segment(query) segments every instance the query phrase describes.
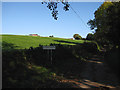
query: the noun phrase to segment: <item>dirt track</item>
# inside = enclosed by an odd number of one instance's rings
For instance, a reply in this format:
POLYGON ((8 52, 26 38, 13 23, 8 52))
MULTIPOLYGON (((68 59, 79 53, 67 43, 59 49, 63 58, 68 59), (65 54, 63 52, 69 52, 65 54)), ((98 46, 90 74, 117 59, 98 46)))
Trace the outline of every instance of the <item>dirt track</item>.
POLYGON ((99 87, 106 89, 113 89, 120 90, 120 84, 118 78, 107 65, 104 61, 101 56, 94 55, 94 56, 86 61, 87 62, 83 69, 83 71, 84 72, 80 73, 80 78, 82 79, 78 80, 80 79, 66 79, 61 81, 61 82, 72 83, 73 87, 78 88, 86 89, 91 88, 101 88, 99 87))

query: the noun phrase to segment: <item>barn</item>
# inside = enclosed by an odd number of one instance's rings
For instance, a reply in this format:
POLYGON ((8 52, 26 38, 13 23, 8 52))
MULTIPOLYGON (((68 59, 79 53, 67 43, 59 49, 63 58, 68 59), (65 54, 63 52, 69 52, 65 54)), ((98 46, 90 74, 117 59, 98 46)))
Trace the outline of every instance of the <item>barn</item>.
POLYGON ((37 34, 28 34, 31 36, 40 36, 37 34))

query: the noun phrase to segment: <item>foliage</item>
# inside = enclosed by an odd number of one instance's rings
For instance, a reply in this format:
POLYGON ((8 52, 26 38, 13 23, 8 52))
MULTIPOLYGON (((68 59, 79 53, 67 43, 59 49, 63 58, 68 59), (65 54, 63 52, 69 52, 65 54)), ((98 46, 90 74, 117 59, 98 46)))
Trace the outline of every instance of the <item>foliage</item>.
POLYGON ((86 40, 86 38, 82 38, 82 40, 86 40))
MULTIPOLYGON (((53 60, 52 62, 53 66, 60 67, 65 64, 66 65, 67 63, 74 62, 74 60, 79 58, 80 59, 81 57, 85 58, 89 56, 89 53, 94 53, 94 54, 98 52, 98 49, 96 44, 94 43, 89 43, 85 42, 87 43, 80 44, 73 46, 68 45, 54 44, 49 44, 52 45, 56 46, 56 50, 53 50, 52 52, 53 60), (75 56, 80 56, 78 57, 75 56)), ((26 56, 30 62, 35 64, 38 65, 42 65, 46 67, 49 67, 51 64, 51 51, 45 50, 42 49, 42 45, 40 45, 40 46, 36 48, 32 48, 32 46, 30 49, 26 50, 26 56), (38 57, 35 56, 40 56, 38 57)))
POLYGON ((94 40, 94 35, 92 33, 88 33, 86 39, 87 40, 94 40))
MULTIPOLYGON (((112 48, 112 49, 106 52, 105 55, 105 60, 112 70, 116 73, 117 73, 118 76, 120 76, 120 69, 119 71, 120 65, 120 55, 119 57, 120 52, 119 48, 112 48)), ((119 77, 119 79, 120 79, 120 78, 119 77)))
POLYGON ((120 1, 118 2, 105 2, 96 10, 94 14, 95 16, 95 18, 94 19, 89 21, 88 23, 90 26, 91 30, 95 29, 94 37, 96 41, 106 49, 105 55, 104 56, 107 63, 113 70, 115 72, 120 75, 120 70, 119 72, 120 64, 120 59, 119 55, 120 51, 119 53, 120 40, 119 33, 120 27, 119 22, 120 24, 120 1))
POLYGON ((58 3, 60 3, 60 2, 64 5, 63 9, 66 11, 70 10, 69 9, 69 6, 71 5, 67 4, 69 3, 63 0, 61 1, 57 0, 55 1, 49 0, 49 2, 45 2, 45 1, 41 3, 43 4, 44 3, 48 5, 46 6, 50 9, 48 10, 51 10, 51 13, 54 19, 57 20, 58 16, 57 18, 58 13, 57 6, 58 8, 58 3))
POLYGON ((77 40, 79 40, 83 38, 78 34, 74 34, 73 37, 77 40))
MULTIPOLYGON (((91 54, 95 54, 98 51, 96 46, 95 43, 94 43, 88 42, 90 43, 83 43, 72 46, 73 45, 50 44, 56 46, 56 50, 53 50, 52 53, 52 65, 51 62, 51 53, 46 50, 43 50, 42 45, 38 45, 40 46, 35 48, 31 47, 28 49, 15 49, 13 48, 9 50, 5 49, 4 49, 2 53, 3 65, 3 88, 19 88, 17 87, 26 88, 36 88, 55 87, 63 87, 64 85, 60 83, 57 82, 55 77, 57 76, 55 75, 63 75, 63 77, 71 78, 70 77, 71 75, 76 76, 82 71, 82 67, 83 67, 85 63, 83 60, 84 59, 88 58, 91 54)), ((14 47, 10 44, 9 43, 7 44, 6 42, 8 48, 9 44, 11 48, 12 47, 14 47)))
POLYGON ((53 34, 52 36, 48 36, 50 37, 54 37, 53 34))
MULTIPOLYGON (((3 57, 3 61, 2 64, 3 62, 2 68, 3 70, 2 75, 3 73, 2 81, 3 79, 2 83, 2 87, 3 89, 8 88, 34 88, 38 89, 36 88, 57 87, 57 86, 60 87, 57 85, 61 85, 61 83, 57 82, 55 78, 53 78, 57 75, 56 74, 52 72, 48 69, 46 67, 35 65, 37 64, 31 63, 30 64, 29 59, 26 55, 25 52, 27 51, 21 50, 12 50, 8 51, 6 50, 2 52, 3 57)), ((30 59, 34 59, 32 58, 30 58, 30 59)))
POLYGON ((111 45, 116 46, 120 44, 119 30, 120 28, 119 24, 120 22, 120 2, 105 2, 95 11, 94 16, 95 14, 95 19, 89 21, 88 23, 91 27, 92 30, 95 29, 95 33, 94 36, 96 41, 103 45, 106 44, 110 46, 111 45))

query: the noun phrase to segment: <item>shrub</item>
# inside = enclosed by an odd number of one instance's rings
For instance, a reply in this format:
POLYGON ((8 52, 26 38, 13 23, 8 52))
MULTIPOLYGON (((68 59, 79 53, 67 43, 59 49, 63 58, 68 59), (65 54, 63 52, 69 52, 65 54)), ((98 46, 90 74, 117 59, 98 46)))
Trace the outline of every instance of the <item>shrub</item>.
POLYGON ((86 40, 86 38, 82 38, 82 40, 86 40))
POLYGON ((86 39, 89 40, 94 40, 94 35, 92 33, 88 33, 86 39))
POLYGON ((82 72, 82 68, 85 62, 82 60, 80 59, 84 59, 90 55, 90 53, 93 53, 97 51, 97 48, 95 43, 82 43, 84 44, 79 44, 72 46, 68 45, 64 45, 58 44, 59 45, 54 44, 50 44, 56 46, 56 50, 53 50, 52 52, 52 56, 53 60, 52 61, 52 66, 51 63, 51 54, 49 50, 49 56, 48 54, 48 50, 43 50, 42 46, 40 44, 39 47, 34 48, 32 47, 28 48, 30 49, 20 50, 14 50, 14 49, 7 51, 8 50, 2 52, 3 58, 3 88, 14 87, 20 87, 24 88, 31 87, 38 87, 39 84, 41 88, 44 83, 45 88, 47 86, 46 84, 47 82, 45 81, 50 79, 52 73, 51 70, 58 74, 62 74, 61 73, 67 76, 68 76, 71 74, 77 75, 79 69, 79 74, 81 70, 82 72), (51 69, 48 69, 49 68, 51 69))
POLYGON ((78 34, 74 34, 73 37, 77 40, 79 40, 83 38, 78 34))
MULTIPOLYGON (((29 66, 29 61, 33 59, 37 59, 34 63, 38 63, 40 58, 42 57, 40 56, 32 57, 32 54, 36 54, 41 48, 36 48, 34 49, 32 48, 27 51, 28 50, 11 50, 7 51, 7 50, 2 52, 3 58, 2 58, 3 60, 2 64, 3 72, 2 71, 3 76, 2 79, 3 77, 3 82, 2 87, 5 88, 35 88, 39 86, 40 87, 45 86, 47 82, 46 83, 47 79, 49 81, 52 76, 52 72, 51 72, 46 68, 41 66, 33 65, 33 63, 30 65, 31 67, 30 69, 29 66)), ((43 59, 42 61, 44 61, 43 59)))
MULTIPOLYGON (((120 65, 120 58, 119 54, 120 52, 118 48, 114 48, 110 50, 105 53, 105 60, 110 67, 111 67, 114 72, 118 74, 118 77, 120 74, 120 69, 119 71, 120 65)), ((119 79, 120 79, 120 78, 119 78, 119 79)))
POLYGON ((48 36, 50 37, 54 37, 53 34, 52 36, 48 36))

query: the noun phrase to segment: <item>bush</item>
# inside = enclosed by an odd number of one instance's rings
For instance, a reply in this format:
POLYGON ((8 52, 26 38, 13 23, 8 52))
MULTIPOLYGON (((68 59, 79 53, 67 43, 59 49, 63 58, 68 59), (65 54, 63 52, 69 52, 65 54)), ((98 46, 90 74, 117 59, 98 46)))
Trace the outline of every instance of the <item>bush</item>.
POLYGON ((94 40, 94 35, 91 33, 87 34, 87 35, 86 39, 89 40, 94 40))
POLYGON ((43 83, 46 88, 46 80, 50 80, 48 79, 52 76, 49 76, 53 73, 49 71, 52 71, 58 74, 63 74, 66 76, 70 76, 69 73, 72 74, 76 75, 82 71, 82 68, 85 62, 81 60, 87 57, 89 57, 90 53, 96 53, 97 49, 96 44, 94 43, 83 43, 83 44, 71 46, 70 45, 50 44, 56 46, 56 50, 53 50, 52 53, 52 59, 53 57, 52 64, 51 63, 51 55, 50 50, 48 55, 48 50, 43 50, 42 46, 40 45, 36 48, 30 47, 29 49, 21 50, 17 50, 13 49, 9 50, 10 51, 5 50, 2 52, 3 58, 3 88, 14 87, 20 87, 24 88, 31 87, 38 87, 36 86, 42 87, 43 83), (33 68, 30 68, 31 67, 33 68))
POLYGON ((82 38, 82 40, 86 40, 86 38, 82 38))
POLYGON ((73 37, 77 40, 81 40, 83 38, 78 34, 74 34, 73 37))
POLYGON ((53 34, 52 36, 48 36, 50 37, 54 37, 53 34))
POLYGON ((110 50, 105 53, 105 60, 109 66, 113 69, 113 71, 119 75, 120 75, 120 69, 119 71, 120 65, 120 58, 119 54, 120 54, 119 48, 114 48, 110 50))
MULTIPOLYGON (((41 49, 35 49, 31 48, 32 50, 30 51, 29 49, 28 52, 27 51, 27 50, 11 50, 7 51, 7 50, 2 52, 3 58, 2 57, 3 61, 2 64, 3 73, 2 71, 3 77, 2 77, 3 79, 2 87, 5 88, 35 88, 39 86, 39 87, 43 87, 44 86, 45 88, 47 81, 46 83, 47 79, 49 81, 52 76, 52 72, 50 72, 47 68, 40 66, 34 65, 32 62, 31 65, 29 64, 30 60, 35 59, 33 58, 37 59, 34 63, 37 64, 40 58, 39 56, 33 57, 32 58, 32 54, 37 54, 34 52, 41 49), (35 57, 39 57, 39 59, 37 58, 35 57), (29 53, 28 53, 29 51, 31 52, 29 53), (27 56, 27 53, 29 54, 27 56), (30 65, 31 67, 31 68, 29 67, 30 65)), ((43 59, 42 61, 44 61, 43 59)))

